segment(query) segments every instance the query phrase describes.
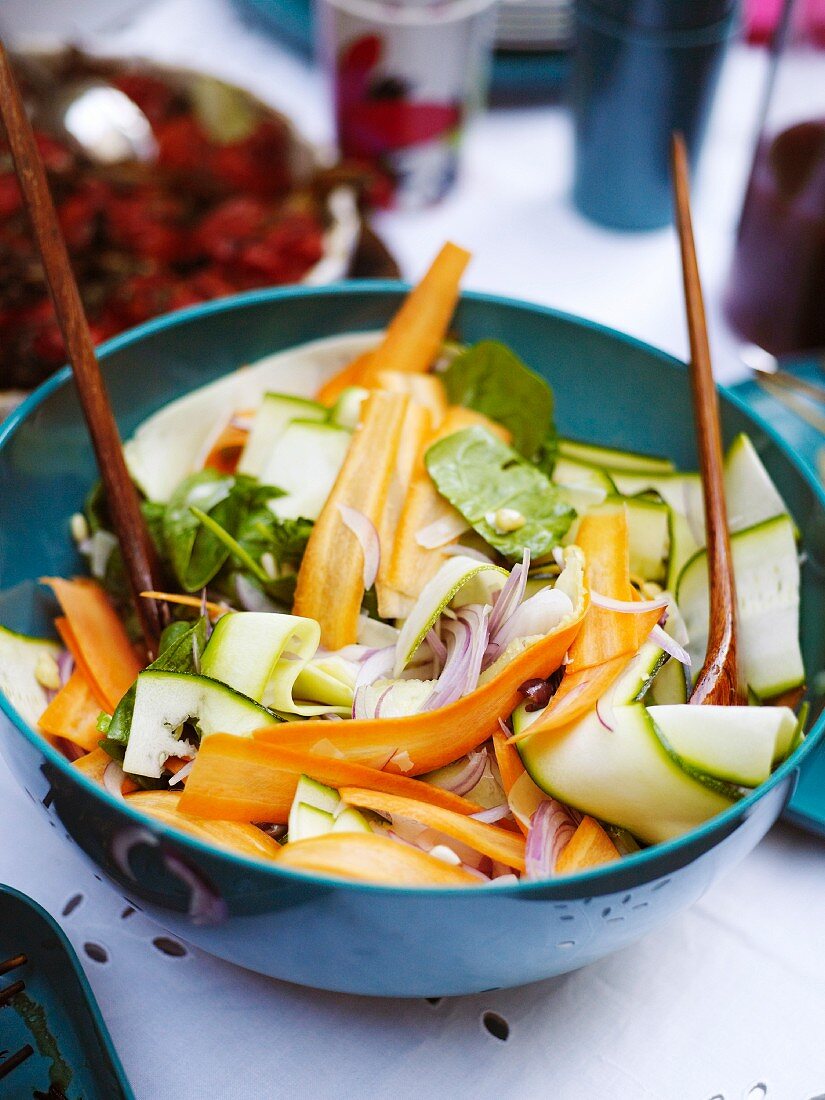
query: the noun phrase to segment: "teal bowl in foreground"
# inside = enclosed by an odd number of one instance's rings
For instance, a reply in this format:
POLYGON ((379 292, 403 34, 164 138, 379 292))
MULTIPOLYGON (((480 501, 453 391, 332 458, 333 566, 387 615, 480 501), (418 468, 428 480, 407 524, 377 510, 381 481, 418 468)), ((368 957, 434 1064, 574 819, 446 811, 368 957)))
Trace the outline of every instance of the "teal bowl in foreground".
MULTIPOLYGON (((519 985, 575 969, 629 944, 697 900, 721 873, 745 856, 775 822, 793 792, 800 765, 822 735, 825 720, 819 715, 802 747, 762 787, 704 826, 681 838, 584 874, 541 883, 468 890, 409 890, 348 883, 290 872, 213 849, 142 817, 77 772, 35 733, 0 695, 0 752, 37 807, 61 820, 69 835, 127 898, 175 934, 220 957, 262 973, 317 988, 385 996, 455 995, 519 985)), ((685 366, 657 350, 595 324, 524 303, 470 292, 461 299, 454 330, 467 343, 486 337, 503 340, 553 385, 560 431, 616 447, 668 454, 684 467, 696 466, 689 389, 685 366)), ((384 326, 406 289, 398 283, 351 283, 325 288, 295 288, 256 292, 163 317, 107 343, 100 355, 123 437, 160 406, 238 366, 311 339, 384 326)), ((69 536, 69 522, 97 473, 72 382, 65 370, 41 387, 0 429, 0 624, 33 634, 48 632, 55 607, 37 577, 80 572, 83 566, 69 536)), ((825 493, 765 421, 755 418, 734 394, 722 395, 724 435, 748 431, 799 526, 803 552, 802 645, 810 681, 825 661, 825 493)))

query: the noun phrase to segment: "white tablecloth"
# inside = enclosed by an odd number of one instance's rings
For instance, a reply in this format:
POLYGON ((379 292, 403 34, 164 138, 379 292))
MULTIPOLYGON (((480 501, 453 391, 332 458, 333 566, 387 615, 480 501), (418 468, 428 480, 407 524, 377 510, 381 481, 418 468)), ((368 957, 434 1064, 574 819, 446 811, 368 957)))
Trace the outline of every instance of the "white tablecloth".
MULTIPOLYGON (((825 1093, 825 845, 783 825, 690 911, 639 944, 585 970, 523 989, 439 1002, 367 1000, 305 990, 250 974, 193 950, 173 958, 153 944, 161 930, 139 913, 124 914, 125 904, 30 803, 0 763, 0 879, 30 893, 61 921, 82 959, 139 1100, 269 1097, 552 1097, 556 1100, 712 1100, 806 1100, 825 1093), (509 1039, 497 1040, 482 1027, 481 1015, 491 1009, 509 1022, 509 1039), (98 963, 85 951, 88 942, 103 947, 108 961, 98 963)), ((683 355, 686 348, 676 247, 671 230, 632 236, 603 232, 581 220, 565 202, 570 170, 570 123, 559 108, 499 110, 478 121, 466 141, 464 173, 454 194, 436 211, 380 217, 378 226, 411 278, 418 274, 446 236, 474 250, 468 285, 538 301, 595 318, 683 355)), ((32 0, 4 0, 2 18, 8 26, 68 34, 100 50, 131 51, 204 68, 247 85, 292 115, 308 138, 323 144, 330 136, 320 83, 309 67, 243 23, 227 0, 116 0, 51 0, 48 22, 32 0)), ((725 379, 738 373, 735 345, 719 319, 718 305, 747 159, 764 59, 739 49, 729 59, 696 186, 697 237, 709 300, 718 372, 725 379)))

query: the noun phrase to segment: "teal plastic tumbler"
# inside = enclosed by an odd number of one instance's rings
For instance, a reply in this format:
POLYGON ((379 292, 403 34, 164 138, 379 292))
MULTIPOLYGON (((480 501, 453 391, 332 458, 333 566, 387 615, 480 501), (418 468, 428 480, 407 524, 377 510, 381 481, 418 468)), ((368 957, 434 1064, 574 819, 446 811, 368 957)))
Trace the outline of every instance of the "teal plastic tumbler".
POLYGON ((576 0, 576 44, 572 87, 575 140, 574 204, 583 215, 605 226, 625 230, 650 230, 669 224, 672 216, 669 167, 670 137, 675 130, 684 135, 691 160, 695 162, 702 141, 725 50, 736 23, 736 0, 576 0))

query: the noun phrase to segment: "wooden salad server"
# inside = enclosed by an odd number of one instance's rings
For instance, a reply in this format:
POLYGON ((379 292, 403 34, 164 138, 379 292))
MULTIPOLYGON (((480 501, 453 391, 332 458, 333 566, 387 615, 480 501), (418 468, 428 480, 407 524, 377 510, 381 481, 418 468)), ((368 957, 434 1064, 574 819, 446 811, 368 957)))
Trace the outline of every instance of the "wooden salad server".
POLYGON ((672 141, 671 157, 675 216, 680 244, 685 301, 691 354, 690 374, 698 452, 703 486, 709 577, 709 628, 706 658, 688 702, 695 704, 740 705, 746 702, 740 685, 737 652, 735 581, 724 491, 723 458, 718 399, 712 371, 703 298, 692 226, 687 157, 682 135, 674 134, 672 141))
POLYGON ((140 509, 137 492, 128 473, 121 442, 66 247, 51 198, 44 168, 5 47, 0 41, 0 109, 17 174, 78 391, 82 410, 89 430, 115 531, 122 552, 133 600, 150 658, 156 654, 159 635, 168 613, 165 604, 141 598, 140 592, 162 588, 158 559, 140 509))

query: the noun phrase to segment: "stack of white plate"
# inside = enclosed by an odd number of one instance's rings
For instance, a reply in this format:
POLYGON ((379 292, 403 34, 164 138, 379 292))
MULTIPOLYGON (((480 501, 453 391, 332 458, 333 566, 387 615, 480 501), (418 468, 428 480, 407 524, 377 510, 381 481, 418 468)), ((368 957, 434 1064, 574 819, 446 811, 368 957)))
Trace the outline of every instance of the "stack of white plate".
POLYGON ((499 9, 496 36, 496 49, 527 51, 540 51, 565 49, 569 46, 572 32, 572 0, 502 0, 499 9))

